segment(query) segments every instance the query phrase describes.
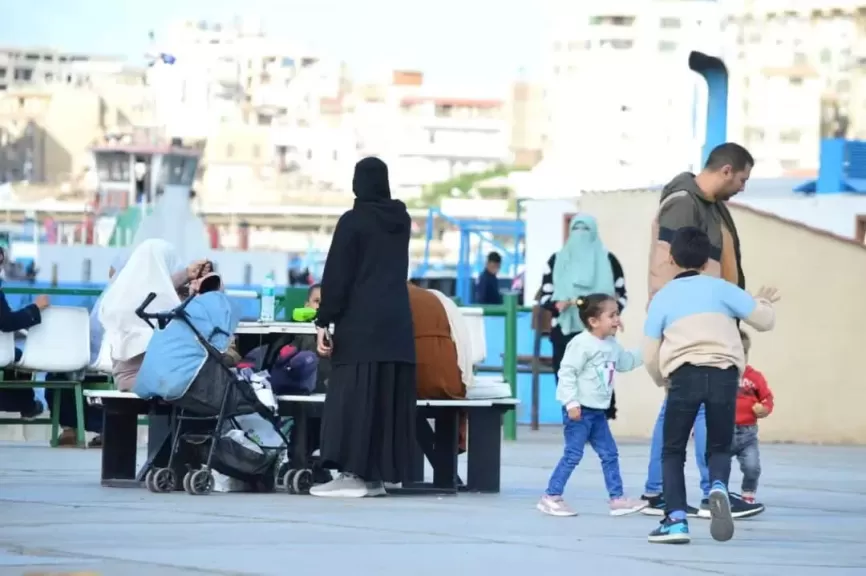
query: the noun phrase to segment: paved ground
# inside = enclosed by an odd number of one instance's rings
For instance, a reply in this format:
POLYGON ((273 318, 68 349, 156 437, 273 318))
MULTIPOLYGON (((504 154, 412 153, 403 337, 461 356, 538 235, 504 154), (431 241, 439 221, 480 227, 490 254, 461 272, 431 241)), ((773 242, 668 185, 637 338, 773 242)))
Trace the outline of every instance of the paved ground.
MULTIPOLYGON (((196 498, 185 494, 155 495, 142 490, 102 489, 97 483, 100 452, 54 449, 22 444, 0 444, 0 575, 89 573, 111 576, 218 574, 313 575, 328 572, 367 576, 465 574, 531 575, 604 570, 610 576, 677 576, 686 574, 864 576, 866 566, 866 449, 787 446, 765 446, 762 496, 770 508, 764 515, 738 523, 735 539, 723 545, 710 540, 706 521, 692 520, 693 544, 682 547, 651 545, 645 539, 655 520, 642 516, 614 518, 607 516, 598 462, 592 455, 572 479, 566 496, 582 515, 567 520, 542 516, 533 506, 559 453, 554 434, 522 432, 523 440, 506 448, 501 496, 405 497, 355 501, 332 501, 289 495, 216 494, 196 498)), ((643 480, 647 446, 627 443, 621 447, 624 478, 628 488, 637 495, 643 480)), ((690 487, 697 483, 689 462, 690 487)))

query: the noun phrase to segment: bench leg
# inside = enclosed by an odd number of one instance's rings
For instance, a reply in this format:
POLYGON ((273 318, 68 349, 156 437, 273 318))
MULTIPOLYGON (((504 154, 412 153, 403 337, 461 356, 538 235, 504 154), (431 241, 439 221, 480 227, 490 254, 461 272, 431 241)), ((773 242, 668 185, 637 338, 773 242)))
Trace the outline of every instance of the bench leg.
POLYGON ((57 447, 59 443, 60 426, 59 419, 61 409, 62 395, 59 390, 54 390, 50 409, 51 413, 51 434, 50 447, 57 447))
POLYGON ((435 419, 433 462, 431 461, 434 470, 433 487, 451 490, 457 490, 457 464, 459 411, 454 409, 440 410, 435 419))
POLYGON ((425 459, 429 459, 432 462, 434 451, 434 433, 427 418, 419 414, 416 417, 416 442, 412 452, 412 459, 410 469, 410 482, 415 483, 424 483, 425 459))
POLYGON ((127 412, 121 407, 113 406, 111 402, 103 402, 103 438, 101 484, 105 486, 119 487, 138 486, 136 478, 137 424, 137 414, 133 412, 127 412))
POLYGON ((486 493, 500 493, 502 426, 502 413, 494 409, 469 409, 468 436, 468 467, 467 490, 486 493))
POLYGON ((78 446, 82 448, 86 447, 85 423, 84 406, 84 400, 81 383, 75 385, 73 390, 77 423, 76 430, 76 441, 78 446))

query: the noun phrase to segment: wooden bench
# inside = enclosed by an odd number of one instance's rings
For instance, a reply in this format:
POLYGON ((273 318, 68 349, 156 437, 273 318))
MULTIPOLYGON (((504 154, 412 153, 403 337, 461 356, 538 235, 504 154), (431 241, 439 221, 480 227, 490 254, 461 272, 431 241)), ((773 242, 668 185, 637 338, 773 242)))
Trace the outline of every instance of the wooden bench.
MULTIPOLYGON (((418 448, 413 463, 412 477, 398 493, 425 493, 456 494, 459 490, 498 493, 500 489, 502 415, 516 408, 518 401, 511 399, 493 400, 418 400, 417 426, 418 448), (468 414, 468 474, 465 486, 461 486, 457 475, 458 433, 459 414, 463 411, 468 414), (423 479, 423 460, 425 456, 434 470, 433 481, 427 484, 423 479), (435 422, 430 428, 429 419, 435 422)), ((171 413, 170 404, 157 400, 146 401, 132 393, 102 390, 88 390, 83 392, 90 402, 102 404, 104 417, 101 475, 101 485, 112 487, 139 487, 151 466, 166 467, 171 448, 170 435, 148 447, 148 459, 136 473, 137 419, 142 414, 165 416, 171 413)), ((292 466, 297 469, 309 467, 309 448, 306 436, 309 418, 321 415, 325 395, 278 397, 280 415, 294 418, 292 444, 292 466)))

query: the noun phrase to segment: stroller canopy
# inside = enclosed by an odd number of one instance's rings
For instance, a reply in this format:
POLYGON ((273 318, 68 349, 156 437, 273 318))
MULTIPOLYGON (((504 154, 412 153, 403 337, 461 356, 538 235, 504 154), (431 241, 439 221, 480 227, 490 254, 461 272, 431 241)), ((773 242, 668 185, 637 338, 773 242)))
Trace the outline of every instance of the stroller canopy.
MULTIPOLYGON (((183 396, 200 371, 208 356, 207 351, 198 340, 189 325, 180 318, 171 321, 164 330, 157 330, 150 341, 133 389, 136 394, 143 398, 161 397, 166 400, 174 400, 183 396)), ((227 296, 222 292, 209 292, 195 297, 184 309, 189 321, 201 335, 205 339, 220 352, 225 352, 229 347, 232 335, 237 326, 239 317, 227 296)))

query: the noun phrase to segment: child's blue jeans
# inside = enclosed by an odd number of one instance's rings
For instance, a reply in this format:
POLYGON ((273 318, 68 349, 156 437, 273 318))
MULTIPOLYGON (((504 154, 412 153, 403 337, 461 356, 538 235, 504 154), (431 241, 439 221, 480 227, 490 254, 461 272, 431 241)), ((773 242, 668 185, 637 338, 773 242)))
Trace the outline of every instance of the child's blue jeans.
POLYGON ((618 458, 618 450, 607 420, 605 410, 589 408, 581 408, 581 420, 573 421, 568 416, 567 411, 563 408, 563 416, 565 447, 563 455, 552 473, 546 492, 548 496, 561 496, 572 473, 583 458, 585 445, 589 443, 600 458, 606 488, 611 499, 622 498, 623 488, 618 458))

